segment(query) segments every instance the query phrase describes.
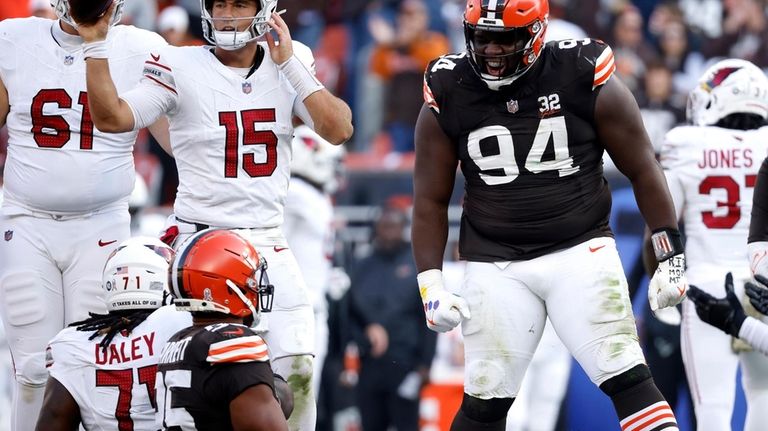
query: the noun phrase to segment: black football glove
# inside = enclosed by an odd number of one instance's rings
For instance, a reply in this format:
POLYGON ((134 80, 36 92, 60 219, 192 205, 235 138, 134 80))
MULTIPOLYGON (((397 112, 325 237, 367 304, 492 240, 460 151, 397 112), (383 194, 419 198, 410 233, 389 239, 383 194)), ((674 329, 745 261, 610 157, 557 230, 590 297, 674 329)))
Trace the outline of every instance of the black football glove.
POLYGON ((761 275, 755 275, 755 279, 758 283, 746 282, 745 287, 746 293, 749 298, 751 303, 756 310, 763 314, 768 315, 768 278, 761 275))
POLYGON ((732 275, 730 272, 726 275, 725 282, 726 298, 716 298, 700 289, 695 286, 691 285, 687 296, 695 303, 696 311, 701 320, 709 324, 718 328, 731 335, 738 338, 739 331, 746 317, 746 315, 740 302, 734 292, 732 275))

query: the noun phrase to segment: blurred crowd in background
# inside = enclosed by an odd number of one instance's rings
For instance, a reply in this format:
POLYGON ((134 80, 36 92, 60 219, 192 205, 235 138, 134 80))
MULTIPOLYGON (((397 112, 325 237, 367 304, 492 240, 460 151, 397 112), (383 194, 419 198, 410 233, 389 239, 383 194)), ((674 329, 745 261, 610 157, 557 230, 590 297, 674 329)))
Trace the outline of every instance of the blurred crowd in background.
MULTIPOLYGON (((339 185, 334 194, 337 234, 334 251, 334 264, 352 276, 352 289, 358 276, 358 263, 375 255, 387 232, 377 222, 394 224, 400 240, 378 250, 383 262, 410 252, 407 245, 413 156, 413 131, 422 100, 423 71, 430 60, 445 53, 465 51, 462 17, 465 1, 461 0, 282 0, 278 4, 294 38, 309 46, 315 54, 317 78, 352 107, 355 136, 346 146, 339 185)), ((747 59, 765 70, 768 66, 768 17, 766 0, 550 0, 551 12, 547 40, 599 38, 613 46, 618 75, 635 94, 653 145, 658 149, 666 132, 685 120, 686 97, 706 67, 722 56, 747 59)), ((136 167, 141 179, 132 198, 135 233, 157 235, 171 209, 178 183, 173 159, 164 153, 147 133, 142 133, 135 148, 136 167)), ((126 0, 122 23, 156 31, 172 45, 203 45, 199 0, 126 0)), ((362 305, 348 298, 343 276, 336 289, 330 288, 328 361, 335 384, 349 388, 358 380, 360 343, 346 343, 355 336, 340 332, 349 316, 345 310, 383 299, 366 298, 362 305)), ((638 267, 642 221, 633 205, 627 214, 618 215, 616 230, 628 229, 631 239, 628 254, 622 254, 630 283, 643 277, 638 267)), ((435 368, 446 380, 461 380, 462 354, 451 334, 438 338, 435 368)), ((0 20, 31 15, 56 19, 48 0, 1 0, 0 20)), ((355 424, 360 415, 344 419, 345 404, 354 407, 355 399, 348 392, 346 401, 336 396, 327 409, 337 413, 338 423, 355 424)), ((396 279, 406 274, 416 302, 415 272, 405 263, 391 268, 396 279)), ((606 174, 615 192, 621 192, 627 185, 606 159, 606 174)), ((461 196, 458 186, 451 217, 451 242, 456 240, 461 196)), ((6 133, 0 129, 0 167, 4 158, 6 133)), ((334 429, 323 414, 322 405, 319 418, 320 429, 334 429)), ((363 348, 376 350, 381 340, 373 336, 363 348)), ((7 388, 0 387, 0 425, 5 414, 2 400, 7 388)), ((2 346, 0 361, 7 362, 7 349, 2 346)), ((424 326, 421 312, 410 316, 424 326)), ((674 355, 674 338, 668 351, 674 355)))

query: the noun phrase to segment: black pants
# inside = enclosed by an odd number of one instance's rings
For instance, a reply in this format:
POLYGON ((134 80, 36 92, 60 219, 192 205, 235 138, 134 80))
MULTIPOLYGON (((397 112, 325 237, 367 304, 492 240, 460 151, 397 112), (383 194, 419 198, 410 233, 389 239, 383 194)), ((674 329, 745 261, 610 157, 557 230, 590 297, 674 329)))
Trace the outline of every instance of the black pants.
POLYGON ((357 387, 358 401, 358 406, 361 415, 363 431, 386 431, 391 425, 398 431, 418 431, 419 413, 419 399, 413 400, 404 399, 397 394, 398 387, 410 370, 398 364, 394 364, 390 361, 373 359, 363 359, 357 387))

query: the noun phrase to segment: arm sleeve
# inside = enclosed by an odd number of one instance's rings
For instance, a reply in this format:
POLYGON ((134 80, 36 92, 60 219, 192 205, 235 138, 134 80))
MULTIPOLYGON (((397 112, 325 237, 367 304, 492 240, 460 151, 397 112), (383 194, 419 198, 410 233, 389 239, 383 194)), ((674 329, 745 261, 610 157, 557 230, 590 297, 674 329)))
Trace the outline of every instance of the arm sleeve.
POLYGON ((763 241, 768 241, 768 158, 763 161, 759 170, 754 192, 748 241, 749 243, 763 241))
POLYGON ((767 356, 768 354, 768 325, 766 325, 760 321, 752 317, 748 316, 741 328, 739 334, 739 338, 747 342, 756 350, 767 356))
POLYGON ((161 85, 148 82, 148 78, 144 78, 137 87, 119 96, 126 102, 132 111, 134 119, 134 130, 144 128, 152 124, 159 119, 161 115, 170 112, 175 109, 178 97, 174 90, 171 90, 161 85))

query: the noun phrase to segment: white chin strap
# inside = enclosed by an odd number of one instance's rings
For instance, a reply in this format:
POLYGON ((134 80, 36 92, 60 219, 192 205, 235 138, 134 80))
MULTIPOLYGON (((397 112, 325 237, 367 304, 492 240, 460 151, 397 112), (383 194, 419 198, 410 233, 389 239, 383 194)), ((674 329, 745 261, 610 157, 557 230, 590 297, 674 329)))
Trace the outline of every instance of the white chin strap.
POLYGON ((254 319, 254 323, 257 323, 259 315, 257 313, 251 301, 242 293, 241 289, 234 284, 231 280, 227 279, 226 282, 227 286, 231 288, 235 293, 249 309, 251 311, 253 319, 254 319))
POLYGON ((217 47, 230 51, 240 49, 253 39, 253 34, 249 31, 240 32, 232 31, 217 31, 213 30, 213 36, 217 47))

